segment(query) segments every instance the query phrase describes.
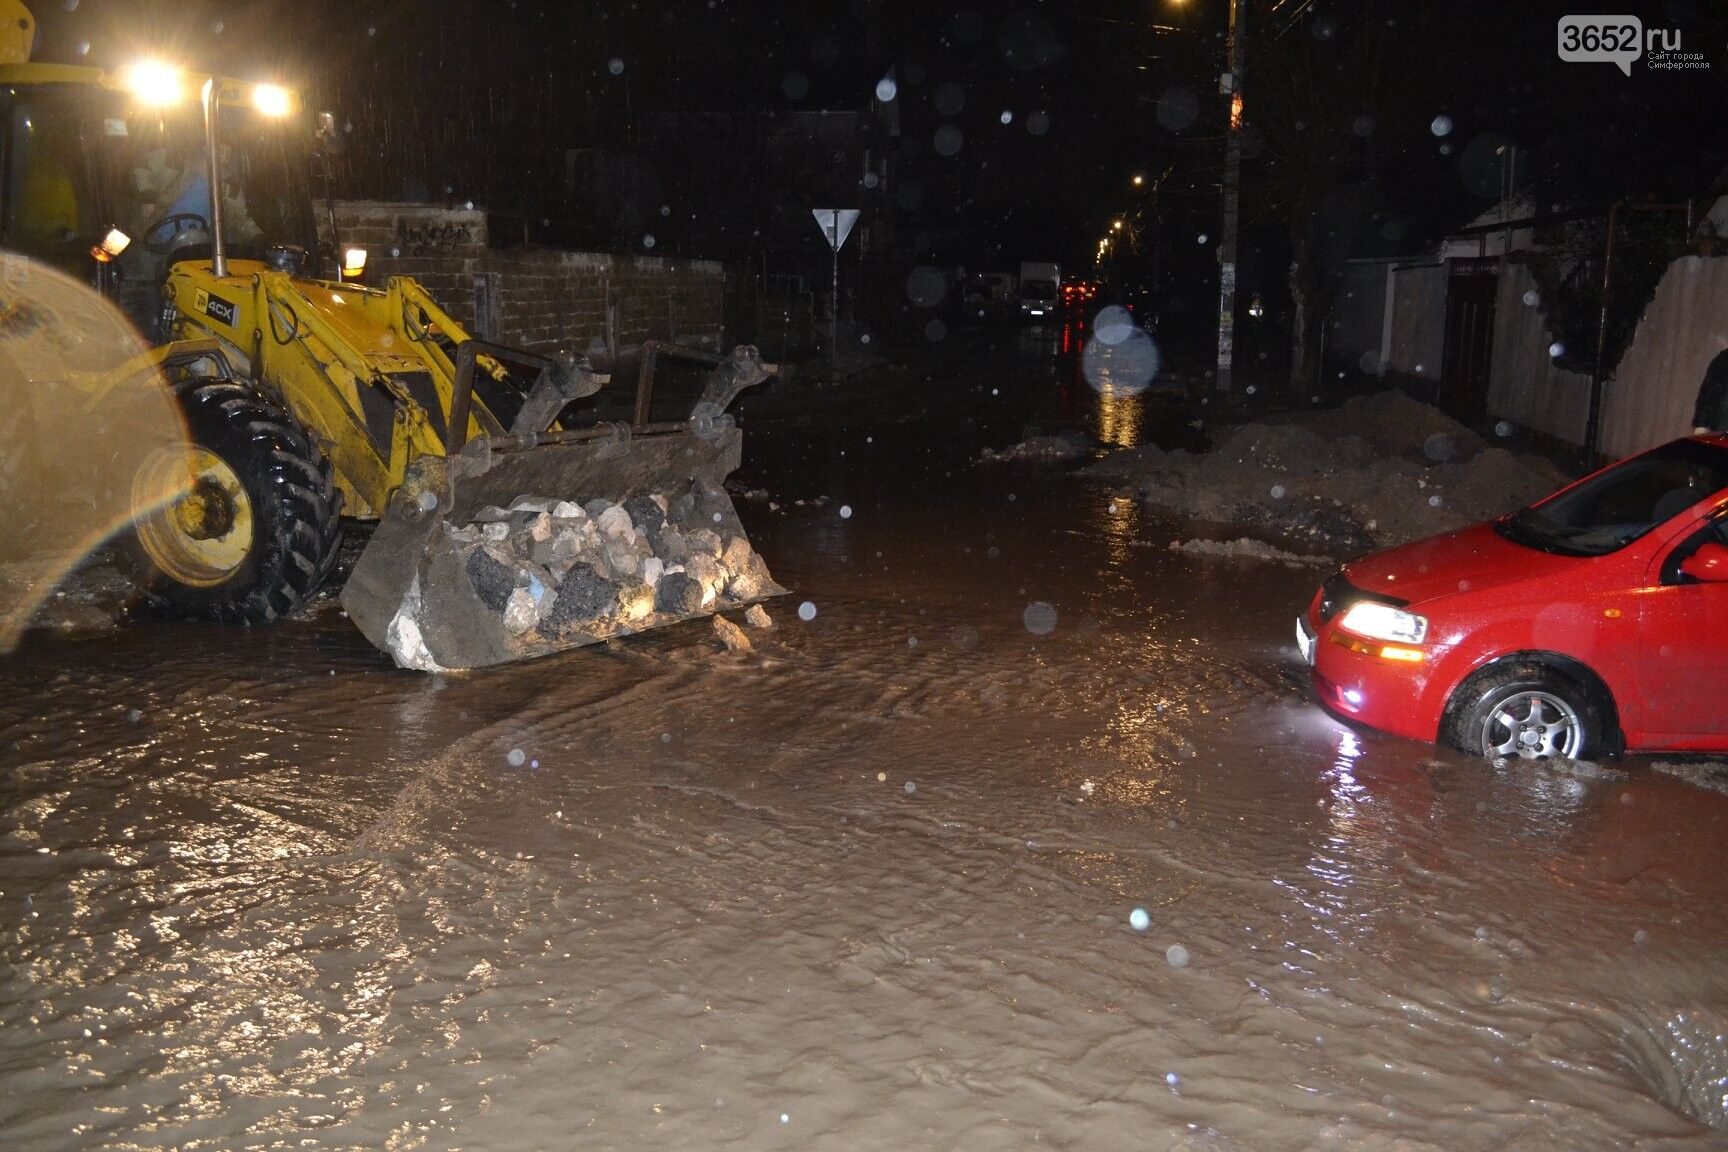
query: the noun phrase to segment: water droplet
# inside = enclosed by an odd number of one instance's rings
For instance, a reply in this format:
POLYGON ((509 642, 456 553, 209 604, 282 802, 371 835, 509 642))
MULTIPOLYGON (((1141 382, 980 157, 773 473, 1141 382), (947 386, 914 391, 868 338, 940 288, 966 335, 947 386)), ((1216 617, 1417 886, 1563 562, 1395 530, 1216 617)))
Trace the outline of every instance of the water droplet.
POLYGON ((1428 504, 1432 507, 1440 507, 1443 502, 1441 495, 1436 494, 1429 497, 1428 504))
POLYGON ((1049 115, 1041 110, 1028 115, 1025 123, 1028 132, 1032 135, 1041 137, 1049 131, 1051 121, 1049 115))
POLYGON ((611 74, 615 76, 621 75, 625 67, 624 61, 618 57, 613 57, 608 62, 608 69, 611 74))
POLYGON ((915 794, 917 787, 915 783, 907 780, 903 786, 903 791, 908 795, 915 794))
POLYGON ((780 1123, 785 1124, 789 1124, 790 1116, 786 1113, 781 1113, 779 1119, 780 1123))
POLYGON ((897 82, 891 77, 885 77, 878 81, 875 87, 875 95, 878 102, 887 103, 893 101, 897 95, 897 82))
POLYGON ((656 245, 657 241, 654 235, 650 233, 644 235, 642 242, 643 246, 648 249, 653 249, 656 245))
POLYGON ((1282 485, 1273 485, 1270 491, 1271 496, 1275 499, 1280 499, 1284 498, 1286 494, 1286 488, 1282 485))
POLYGON ((1203 247, 1208 242, 1209 236, 1205 233, 1200 233, 1197 239, 1197 243, 1203 247))
POLYGON ((1442 114, 1436 116, 1431 123, 1430 128, 1432 134, 1437 137, 1445 137, 1453 131, 1454 125, 1453 121, 1449 116, 1442 114))
POLYGON ((839 516, 843 519, 850 519, 852 515, 852 508, 848 505, 842 505, 839 510, 839 516))
POLYGON ((1006 125, 1012 124, 1013 114, 1010 110, 1003 110, 999 117, 1001 124, 1006 125))
POLYGON ((879 771, 877 774, 877 778, 878 782, 886 782, 888 777, 886 771, 879 771))
POLYGON ((1563 343, 1556 341, 1549 346, 1548 352, 1551 358, 1556 359, 1564 355, 1566 349, 1563 343))
POLYGON ((1647 943, 1649 939, 1649 935, 1647 931, 1643 929, 1639 929, 1634 934, 1633 940, 1635 944, 1641 946, 1647 943))
POLYGON ((1178 1074, 1172 1071, 1167 1074, 1165 1079, 1168 1086, 1174 1089, 1179 1084, 1179 1078, 1178 1074))
POLYGON ((1036 635, 1048 635, 1055 630, 1058 620, 1057 610, 1049 602, 1037 601, 1028 605, 1023 613, 1023 623, 1027 630, 1036 635))
POLYGON ((1136 907, 1131 912, 1129 918, 1130 926, 1137 932, 1146 932, 1150 925, 1150 915, 1144 907, 1136 907))
POLYGON ((527 758, 525 752, 520 748, 511 748, 507 754, 506 759, 508 764, 512 767, 520 767, 525 763, 527 758))
POLYGON ((813 602, 805 601, 800 604, 798 610, 798 615, 800 619, 806 622, 812 621, 817 616, 817 608, 813 602))
POLYGON ((962 149, 964 141, 962 130, 953 124, 945 124, 938 127, 933 138, 933 149, 940 155, 950 157, 957 155, 962 149))
POLYGON ((1187 949, 1181 944, 1173 944, 1166 951, 1166 960, 1170 967, 1179 969, 1188 966, 1190 959, 1190 955, 1187 949))
POLYGON ((1522 302, 1527 306, 1534 307, 1539 305, 1541 301, 1540 293, 1533 288, 1526 291, 1522 296, 1522 302))

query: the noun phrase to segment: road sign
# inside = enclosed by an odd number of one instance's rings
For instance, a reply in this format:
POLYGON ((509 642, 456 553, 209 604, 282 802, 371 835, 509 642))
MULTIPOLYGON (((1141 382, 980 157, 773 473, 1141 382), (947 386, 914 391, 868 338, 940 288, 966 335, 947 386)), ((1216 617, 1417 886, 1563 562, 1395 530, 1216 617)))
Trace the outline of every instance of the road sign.
POLYGON ((812 209, 813 215, 832 249, 837 253, 843 246, 860 214, 859 209, 812 209))

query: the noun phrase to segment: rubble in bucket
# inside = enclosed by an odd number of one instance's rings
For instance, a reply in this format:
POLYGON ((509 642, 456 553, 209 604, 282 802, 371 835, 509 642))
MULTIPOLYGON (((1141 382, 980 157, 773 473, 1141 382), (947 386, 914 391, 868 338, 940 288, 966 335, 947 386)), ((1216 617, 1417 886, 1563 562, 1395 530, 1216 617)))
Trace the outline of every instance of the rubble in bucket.
MULTIPOLYGON (((469 615, 477 629, 494 633, 515 658, 621 636, 781 594, 762 558, 750 545, 730 508, 712 510, 696 487, 681 496, 637 495, 618 505, 602 498, 579 503, 522 495, 507 508, 481 508, 469 524, 441 524, 427 562, 427 570, 459 567, 465 580, 449 581, 429 577, 421 587, 454 585, 446 595, 473 597, 487 612, 469 615)), ((389 649, 401 666, 438 671, 438 663, 425 643, 426 617, 433 614, 421 596, 411 596, 391 624, 389 649)))

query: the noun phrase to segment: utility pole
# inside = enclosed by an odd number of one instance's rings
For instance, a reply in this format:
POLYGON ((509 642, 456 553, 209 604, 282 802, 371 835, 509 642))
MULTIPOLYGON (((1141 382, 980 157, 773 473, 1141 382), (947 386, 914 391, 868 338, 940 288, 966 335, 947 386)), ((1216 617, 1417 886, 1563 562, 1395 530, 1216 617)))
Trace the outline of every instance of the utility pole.
POLYGON ((1232 389, 1234 323, 1238 243, 1241 131, 1243 112, 1243 47, 1244 25, 1241 0, 1230 0, 1228 39, 1228 69, 1221 78, 1221 88, 1227 100, 1228 119, 1223 187, 1223 218, 1220 250, 1220 303, 1216 387, 1220 392, 1232 389))

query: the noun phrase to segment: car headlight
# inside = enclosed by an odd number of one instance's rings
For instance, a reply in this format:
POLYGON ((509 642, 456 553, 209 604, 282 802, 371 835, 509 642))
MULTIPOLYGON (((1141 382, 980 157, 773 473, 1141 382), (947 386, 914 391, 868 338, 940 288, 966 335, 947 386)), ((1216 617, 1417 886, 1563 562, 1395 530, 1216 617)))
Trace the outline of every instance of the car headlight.
POLYGON ((1383 603, 1371 601, 1361 601, 1349 608, 1339 623, 1341 627, 1364 637, 1391 642, 1420 645, 1425 641, 1428 625, 1426 618, 1383 603))

